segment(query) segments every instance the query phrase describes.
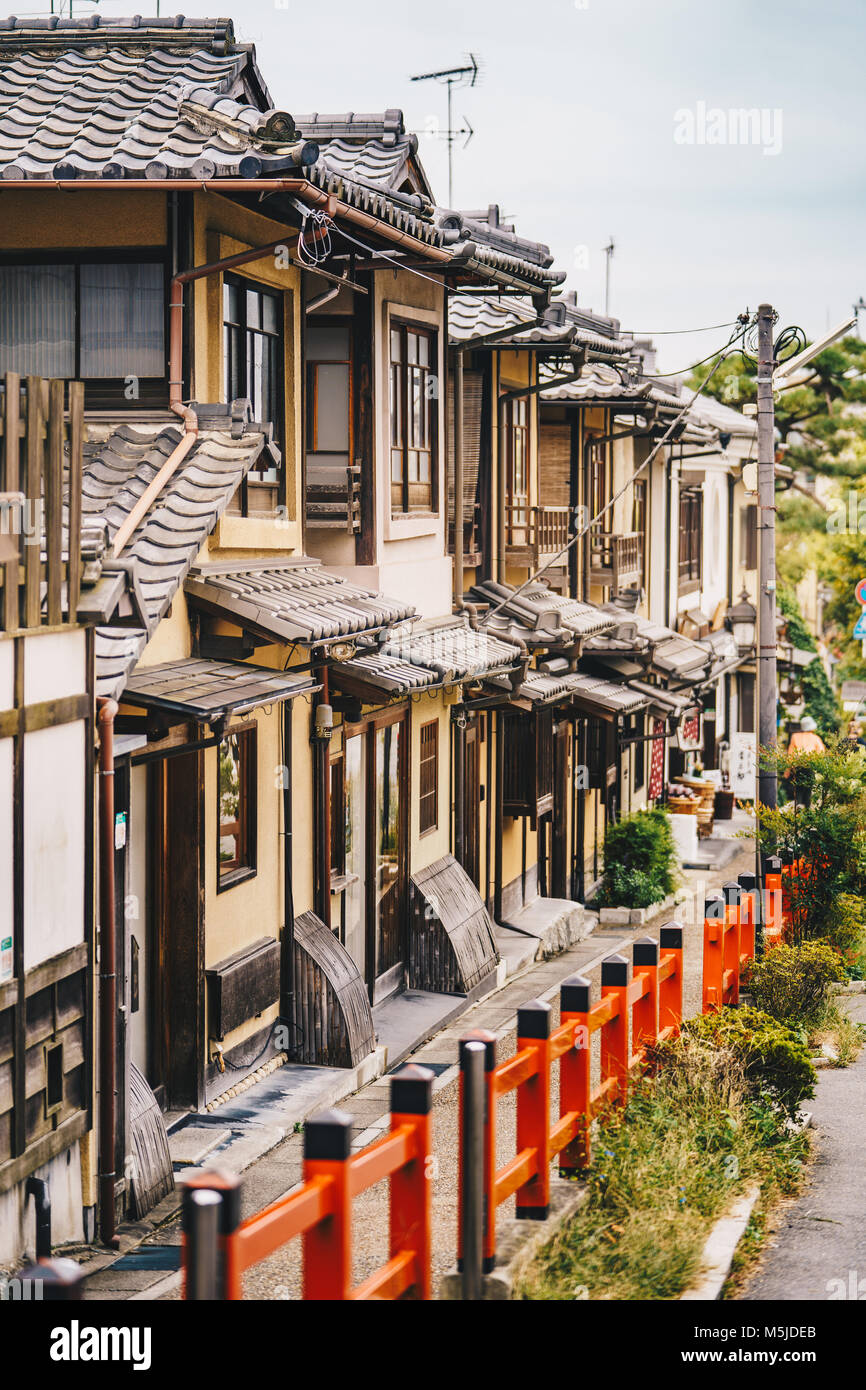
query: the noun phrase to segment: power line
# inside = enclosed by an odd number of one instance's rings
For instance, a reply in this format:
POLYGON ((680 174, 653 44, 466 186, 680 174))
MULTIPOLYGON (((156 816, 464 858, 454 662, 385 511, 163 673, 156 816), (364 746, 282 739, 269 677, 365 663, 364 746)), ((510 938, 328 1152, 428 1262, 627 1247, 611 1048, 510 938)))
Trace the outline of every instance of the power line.
MULTIPOLYGON (((727 354, 726 349, 744 335, 749 325, 744 323, 737 334, 732 335, 722 349, 714 366, 692 398, 686 402, 643 462, 634 471, 619 490, 567 543, 553 558, 531 575, 506 598, 501 600, 479 620, 481 625, 487 625, 495 615, 513 603, 515 599, 550 569, 557 565, 577 542, 610 510, 636 479, 648 466, 669 438, 682 418, 707 387, 727 354)), ((739 318, 735 321, 740 324, 743 318, 739 318)))

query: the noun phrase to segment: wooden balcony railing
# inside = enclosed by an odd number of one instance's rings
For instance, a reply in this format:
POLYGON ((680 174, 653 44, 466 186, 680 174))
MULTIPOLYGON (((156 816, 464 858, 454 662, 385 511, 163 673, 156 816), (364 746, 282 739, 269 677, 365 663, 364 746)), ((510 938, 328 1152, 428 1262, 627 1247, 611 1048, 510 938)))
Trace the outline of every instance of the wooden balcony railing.
POLYGON ((307 463, 306 492, 306 520, 308 527, 338 529, 353 534, 361 530, 361 468, 359 463, 349 465, 318 462, 314 457, 309 457, 307 463))
POLYGON ((571 509, 566 506, 529 506, 525 502, 506 502, 505 531, 505 541, 508 558, 516 563, 528 563, 534 565, 557 554, 567 545, 570 535, 571 509))
POLYGON ((590 582, 617 591, 629 585, 641 582, 643 571, 643 536, 639 531, 621 534, 604 534, 590 537, 590 582))
POLYGON ((83 383, 20 376, 9 371, 0 382, 0 610, 0 633, 76 621, 81 585, 81 500, 84 402, 83 383), (67 505, 64 504, 64 473, 67 477, 67 505), (68 411, 64 406, 68 389, 68 411))
MULTIPOLYGON (((480 504, 476 503, 474 507, 471 521, 465 519, 464 526, 464 565, 471 567, 480 565, 482 561, 481 532, 481 511, 480 504)), ((448 538, 449 554, 454 555, 454 524, 451 518, 448 528, 448 538)))

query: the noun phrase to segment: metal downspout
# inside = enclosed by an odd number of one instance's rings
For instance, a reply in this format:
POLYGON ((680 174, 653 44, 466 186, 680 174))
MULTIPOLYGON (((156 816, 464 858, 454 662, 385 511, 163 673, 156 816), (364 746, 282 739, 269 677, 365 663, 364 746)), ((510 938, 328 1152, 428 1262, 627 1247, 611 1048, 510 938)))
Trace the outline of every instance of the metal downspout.
POLYGON ((101 1241, 105 1245, 116 1249, 119 1242, 115 1230, 116 1072, 116 1033, 117 1015, 114 817, 114 721, 119 709, 116 700, 103 698, 97 701, 99 736, 99 940, 100 977, 99 1004, 99 1208, 101 1241))

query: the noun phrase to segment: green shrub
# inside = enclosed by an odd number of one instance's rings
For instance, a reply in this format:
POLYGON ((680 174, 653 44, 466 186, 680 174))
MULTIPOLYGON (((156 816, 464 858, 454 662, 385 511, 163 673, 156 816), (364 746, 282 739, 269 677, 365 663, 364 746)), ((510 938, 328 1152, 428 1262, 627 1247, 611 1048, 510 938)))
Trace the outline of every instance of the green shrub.
POLYGON ((608 826, 604 843, 604 874, 598 897, 599 906, 647 907, 666 898, 676 887, 676 854, 668 818, 662 810, 654 808, 637 812, 608 826))
POLYGON ((743 1007, 725 1009, 688 1020, 683 1027, 684 1035, 707 1042, 727 1053, 741 1066, 747 1085, 756 1098, 763 1096, 792 1115, 796 1114, 801 1101, 813 1095, 817 1077, 810 1058, 806 1033, 787 1026, 760 1009, 743 1007))
POLYGON ((825 941, 808 941, 800 945, 778 945, 761 958, 752 962, 748 970, 747 985, 756 1007, 781 1022, 809 1026, 816 1022, 825 1008, 832 984, 842 976, 844 968, 840 953, 825 941))

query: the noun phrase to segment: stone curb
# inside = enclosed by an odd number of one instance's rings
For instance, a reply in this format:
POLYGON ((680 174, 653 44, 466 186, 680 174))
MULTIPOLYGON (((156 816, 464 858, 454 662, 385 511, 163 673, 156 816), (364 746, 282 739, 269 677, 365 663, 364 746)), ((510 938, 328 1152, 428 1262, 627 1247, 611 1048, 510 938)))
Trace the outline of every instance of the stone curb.
POLYGON ((719 1299, 730 1270, 738 1244, 745 1231, 761 1191, 757 1184, 752 1184, 733 1204, 727 1213, 715 1223, 702 1251, 700 1266, 694 1282, 680 1295, 680 1301, 714 1301, 719 1299))

